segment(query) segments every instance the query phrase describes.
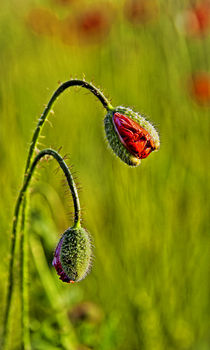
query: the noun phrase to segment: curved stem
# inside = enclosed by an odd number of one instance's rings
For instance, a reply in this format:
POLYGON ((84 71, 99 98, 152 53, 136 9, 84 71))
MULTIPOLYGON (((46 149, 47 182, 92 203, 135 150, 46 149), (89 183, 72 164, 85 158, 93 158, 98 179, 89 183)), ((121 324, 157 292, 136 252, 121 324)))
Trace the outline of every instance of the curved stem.
POLYGON ((8 321, 10 308, 13 289, 13 282, 14 278, 13 276, 14 254, 16 245, 18 216, 19 212, 20 205, 25 194, 27 186, 24 186, 27 181, 27 177, 30 166, 36 145, 38 141, 39 136, 45 121, 50 112, 50 111, 58 97, 63 92, 68 88, 72 86, 80 86, 87 89, 97 97, 107 111, 112 110, 113 108, 109 101, 105 97, 102 92, 93 85, 83 80, 73 79, 61 84, 58 89, 54 92, 43 113, 39 119, 33 135, 29 150, 28 156, 25 169, 23 186, 19 194, 16 204, 14 212, 12 234, 11 240, 10 257, 9 265, 8 284, 8 289, 6 299, 6 303, 4 319, 3 332, 3 347, 5 343, 8 327, 8 321))
POLYGON ((23 186, 20 192, 18 199, 20 198, 21 199, 17 202, 19 203, 17 210, 17 214, 19 214, 19 211, 22 200, 25 193, 28 187, 34 171, 38 162, 45 156, 48 155, 52 156, 56 160, 63 171, 69 186, 73 200, 75 213, 74 214, 74 226, 79 226, 80 224, 80 204, 77 189, 70 171, 67 165, 63 159, 57 152, 52 149, 44 149, 39 152, 34 159, 30 168, 23 186))
POLYGON ((68 88, 74 86, 80 86, 87 89, 97 97, 102 104, 106 110, 112 110, 113 108, 109 101, 106 98, 99 89, 98 89, 93 85, 83 80, 72 79, 61 84, 59 87, 53 94, 43 113, 39 119, 32 139, 27 160, 25 172, 26 174, 30 164, 31 160, 41 129, 50 111, 54 104, 54 103, 61 93, 65 91, 68 88))
MULTIPOLYGON (((21 274, 21 305, 22 311, 21 315, 22 331, 22 349, 30 350, 31 346, 30 345, 29 322, 29 296, 28 287, 29 283, 28 268, 28 236, 27 232, 28 231, 24 232, 25 222, 26 196, 24 196, 22 207, 21 233, 20 256, 20 266, 22 267, 21 274)), ((29 184, 32 176, 36 166, 40 159, 47 155, 49 155, 55 158, 59 164, 63 171, 67 180, 73 199, 75 212, 74 217, 74 225, 77 226, 80 224, 80 204, 77 190, 72 176, 68 167, 61 156, 55 151, 51 149, 44 149, 36 156, 32 164, 28 173, 27 179, 25 183, 25 192, 29 184)))
MULTIPOLYGON (((13 230, 17 228, 20 210, 22 204, 21 237, 21 247, 20 251, 21 267, 21 282, 22 308, 22 312, 23 340, 23 349, 30 349, 29 337, 28 332, 26 329, 28 325, 28 292, 27 283, 28 285, 27 276, 27 255, 25 255, 28 249, 27 245, 27 241, 26 237, 24 237, 25 219, 26 199, 25 195, 35 169, 37 164, 44 156, 48 155, 52 156, 56 160, 63 171, 69 186, 73 200, 74 206, 74 226, 77 227, 80 225, 80 204, 77 189, 70 171, 67 165, 61 156, 55 151, 51 149, 44 149, 38 153, 34 159, 30 167, 26 177, 23 185, 19 193, 15 209, 16 220, 15 221, 16 227, 13 223, 13 230)), ((8 324, 9 309, 10 309, 11 300, 12 288, 10 289, 8 295, 10 299, 7 299, 7 305, 5 315, 5 320, 7 323, 4 323, 3 346, 4 347, 6 340, 8 324)), ((9 284, 10 288, 11 288, 12 284, 12 279, 9 284)))
POLYGON ((74 214, 74 226, 79 226, 81 217, 80 212, 80 205, 79 198, 76 186, 70 171, 67 165, 63 159, 55 150, 51 149, 43 149, 45 150, 41 150, 35 158, 32 164, 28 173, 26 184, 24 187, 27 188, 35 168, 40 159, 47 155, 53 156, 52 157, 56 160, 63 171, 69 186, 73 200, 75 213, 74 214))

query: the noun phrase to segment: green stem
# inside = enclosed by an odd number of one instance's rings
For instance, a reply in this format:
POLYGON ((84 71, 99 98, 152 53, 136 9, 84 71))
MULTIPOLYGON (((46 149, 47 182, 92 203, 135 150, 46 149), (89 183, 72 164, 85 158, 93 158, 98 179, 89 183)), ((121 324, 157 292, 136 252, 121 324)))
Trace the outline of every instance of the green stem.
MULTIPOLYGON (((3 348, 6 341, 8 330, 8 323, 14 282, 13 268, 14 264, 14 256, 16 244, 17 237, 17 228, 19 211, 21 203, 26 191, 27 187, 24 186, 27 181, 27 177, 30 166, 33 156, 34 152, 40 133, 48 115, 59 95, 63 92, 68 88, 74 86, 80 86, 87 89, 97 97, 107 111, 114 109, 110 103, 102 93, 102 92, 93 85, 83 80, 73 79, 61 84, 58 89, 54 92, 43 113, 39 119, 35 130, 32 139, 30 146, 27 160, 25 170, 24 177, 23 186, 19 194, 16 204, 14 212, 12 233, 10 255, 8 281, 8 287, 6 299, 6 303, 4 319, 3 328, 3 339, 2 337, 3 348)), ((22 253, 19 254, 23 255, 22 253)))
MULTIPOLYGON (((26 197, 26 195, 23 200, 22 211, 21 234, 22 232, 21 241, 21 246, 20 253, 21 251, 20 260, 20 265, 22 266, 21 287, 21 305, 22 311, 21 315, 22 331, 22 349, 27 350, 31 349, 30 343, 29 322, 29 292, 28 288, 29 284, 28 261, 28 238, 27 229, 24 233, 25 221, 26 197)), ((29 170, 26 182, 26 190, 29 185, 31 179, 34 171, 37 164, 44 156, 49 155, 53 157, 58 163, 64 173, 70 189, 73 200, 74 206, 74 225, 79 227, 80 223, 80 204, 77 189, 70 171, 68 167, 62 157, 55 151, 51 149, 44 149, 36 156, 29 170)))
POLYGON ((102 92, 93 85, 83 80, 82 80, 72 79, 74 80, 67 81, 60 85, 58 89, 54 92, 49 102, 40 118, 39 117, 38 123, 33 136, 30 147, 27 161, 26 166, 25 173, 27 173, 34 151, 40 132, 45 121, 56 100, 62 92, 63 92, 68 88, 74 86, 80 86, 87 89, 97 97, 107 111, 113 108, 110 103, 102 93, 102 92))
POLYGON ((25 228, 26 217, 27 203, 27 195, 25 195, 23 199, 22 210, 21 214, 20 247, 20 270, 21 302, 21 349, 30 350, 31 348, 30 342, 29 319, 29 282, 28 259, 28 232, 25 228))
POLYGON ((67 350, 73 350, 78 349, 78 345, 77 336, 71 323, 68 317, 68 311, 65 304, 65 301, 63 301, 59 291, 58 284, 54 282, 54 278, 50 272, 44 251, 39 237, 35 237, 33 233, 30 239, 30 246, 36 267, 41 281, 47 297, 58 325, 61 330, 60 335, 61 348, 67 350))
MULTIPOLYGON (((80 212, 80 204, 77 189, 70 171, 67 165, 61 156, 55 151, 51 149, 44 149, 38 153, 34 159, 31 165, 27 175, 24 183, 20 191, 15 209, 15 213, 18 219, 22 204, 21 236, 21 248, 20 252, 21 278, 22 314, 21 320, 23 329, 23 343, 22 348, 26 350, 30 349, 29 333, 28 328, 29 323, 28 310, 28 261, 27 257, 28 251, 27 239, 26 234, 24 236, 25 220, 26 199, 25 195, 35 169, 37 164, 43 157, 47 155, 51 156, 56 160, 63 171, 69 186, 72 195, 74 206, 74 226, 79 226, 81 217, 80 212)), ((3 340, 3 347, 6 343, 6 338, 8 329, 8 321, 4 329, 3 340)), ((9 309, 11 301, 11 298, 7 304, 6 315, 8 320, 9 309)), ((15 221, 18 223, 18 220, 15 221)))
POLYGON ((80 205, 79 198, 76 186, 70 171, 67 165, 63 159, 57 152, 52 149, 44 149, 39 152, 36 156, 31 166, 27 176, 27 179, 23 187, 23 190, 27 188, 32 176, 36 166, 40 159, 47 155, 53 156, 52 157, 56 160, 63 171, 70 189, 73 200, 74 206, 74 226, 79 226, 80 224, 81 215, 80 210, 80 205))

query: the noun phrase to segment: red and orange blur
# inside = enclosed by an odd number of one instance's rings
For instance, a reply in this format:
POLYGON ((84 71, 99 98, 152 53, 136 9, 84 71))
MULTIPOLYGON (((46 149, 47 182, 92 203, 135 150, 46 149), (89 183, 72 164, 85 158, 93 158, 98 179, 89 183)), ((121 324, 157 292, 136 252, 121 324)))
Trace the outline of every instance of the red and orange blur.
POLYGON ((198 103, 202 105, 210 105, 210 73, 204 72, 200 73, 198 73, 193 75, 189 82, 189 89, 192 96, 196 101, 198 103))

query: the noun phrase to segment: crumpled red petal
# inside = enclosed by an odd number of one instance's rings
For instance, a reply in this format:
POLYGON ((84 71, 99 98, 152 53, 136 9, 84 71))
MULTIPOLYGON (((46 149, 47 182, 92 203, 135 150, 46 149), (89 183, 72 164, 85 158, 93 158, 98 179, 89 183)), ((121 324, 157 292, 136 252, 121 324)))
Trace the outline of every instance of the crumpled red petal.
POLYGON ((150 134, 136 122, 130 118, 121 114, 117 112, 113 114, 113 121, 115 129, 118 134, 120 140, 127 150, 136 157, 140 159, 146 158, 155 148, 154 146, 154 142, 150 134))

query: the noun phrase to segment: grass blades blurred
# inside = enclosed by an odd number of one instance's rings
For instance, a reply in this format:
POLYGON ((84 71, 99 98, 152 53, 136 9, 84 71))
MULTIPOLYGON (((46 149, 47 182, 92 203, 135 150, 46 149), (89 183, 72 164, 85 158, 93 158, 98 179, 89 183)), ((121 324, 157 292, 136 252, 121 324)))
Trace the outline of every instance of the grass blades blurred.
MULTIPOLYGON (((65 286, 58 278, 51 265, 54 250, 58 237, 72 222, 72 203, 62 183, 62 173, 54 171, 57 165, 52 161, 37 170, 37 180, 33 182, 28 225, 30 240, 30 269, 31 273, 30 294, 31 338, 34 350, 68 349, 68 336, 78 349, 114 350, 208 350, 210 346, 209 326, 210 322, 209 196, 210 184, 209 178, 210 44, 208 1, 147 1, 127 1, 47 0, 13 1, 0 3, 0 67, 1 71, 0 92, 0 192, 0 248, 1 252, 0 309, 4 310, 12 218, 16 197, 21 184, 28 147, 35 123, 59 81, 83 77, 101 87, 114 106, 124 105, 149 116, 160 133, 161 149, 150 156, 136 169, 129 168, 112 155, 104 141, 103 122, 104 112, 97 100, 83 89, 71 89, 60 98, 43 133, 43 146, 62 148, 61 154, 69 153, 69 161, 82 188, 80 192, 84 225, 93 236, 94 256, 92 271, 81 283, 65 286)), ((20 333, 18 276, 19 266, 16 262, 16 280, 11 331, 11 349, 19 349, 20 333)))

